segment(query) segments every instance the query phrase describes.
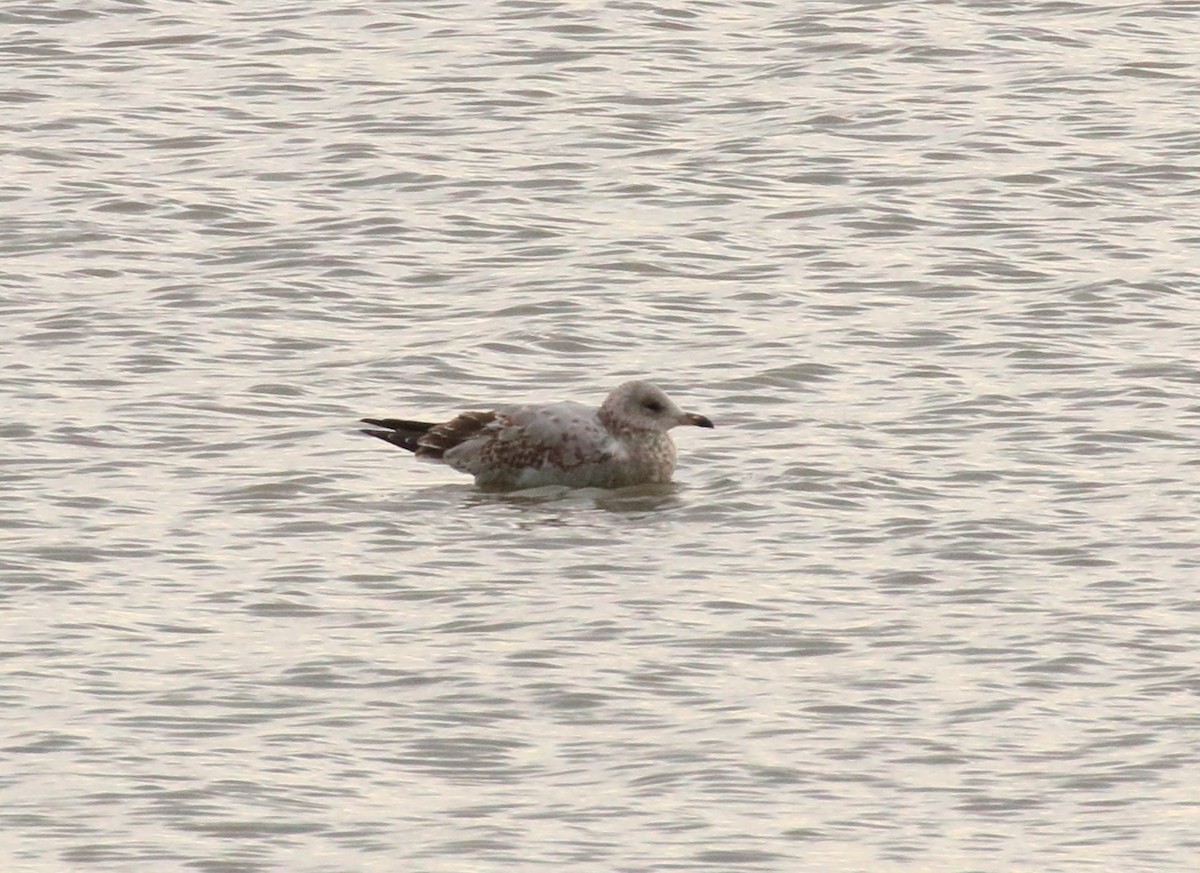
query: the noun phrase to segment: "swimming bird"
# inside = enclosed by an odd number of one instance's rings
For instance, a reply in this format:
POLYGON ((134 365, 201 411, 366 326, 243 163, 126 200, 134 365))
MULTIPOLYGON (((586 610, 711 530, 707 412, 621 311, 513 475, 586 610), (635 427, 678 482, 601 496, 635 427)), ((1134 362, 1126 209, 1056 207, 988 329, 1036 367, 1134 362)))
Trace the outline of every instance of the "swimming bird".
POLYGON ((360 431, 414 453, 418 459, 445 464, 456 470, 473 475, 477 486, 488 490, 512 490, 550 485, 609 488, 669 482, 676 466, 676 449, 668 431, 681 424, 713 428, 712 420, 700 414, 684 412, 659 388, 645 381, 629 381, 614 389, 597 409, 575 402, 502 406, 487 412, 464 412, 442 424, 393 418, 362 420, 375 428, 360 431))

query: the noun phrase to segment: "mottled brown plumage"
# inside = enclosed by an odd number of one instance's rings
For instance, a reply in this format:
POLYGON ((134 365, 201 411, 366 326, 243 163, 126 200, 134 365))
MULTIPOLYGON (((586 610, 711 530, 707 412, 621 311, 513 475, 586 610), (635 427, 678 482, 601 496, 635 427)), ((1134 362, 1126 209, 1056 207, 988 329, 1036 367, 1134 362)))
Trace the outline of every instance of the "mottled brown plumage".
POLYGON ((669 481, 675 467, 675 447, 666 431, 679 424, 714 427, 706 417, 681 411, 659 388, 644 382, 628 382, 613 391, 598 410, 570 402, 551 404, 502 407, 490 412, 465 412, 442 424, 396 419, 363 419, 382 430, 362 431, 412 452, 420 459, 443 463, 474 476, 478 486, 491 489, 523 488, 549 484, 608 488, 669 481))

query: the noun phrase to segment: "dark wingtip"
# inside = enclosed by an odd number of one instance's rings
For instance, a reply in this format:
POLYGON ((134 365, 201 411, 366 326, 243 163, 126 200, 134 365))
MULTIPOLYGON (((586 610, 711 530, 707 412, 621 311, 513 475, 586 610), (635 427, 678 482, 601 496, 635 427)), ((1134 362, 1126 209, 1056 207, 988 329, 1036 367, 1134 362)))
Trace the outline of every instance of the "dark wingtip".
MULTIPOLYGON (((359 433, 385 440, 391 442, 391 438, 394 432, 388 431, 364 429, 360 429, 359 433)), ((364 422, 368 424, 372 422, 364 422)))
POLYGON ((377 438, 392 445, 415 453, 418 447, 417 440, 419 435, 406 434, 388 430, 359 429, 361 434, 377 438))
POLYGON ((387 418, 383 419, 361 419, 362 423, 372 425, 383 430, 369 429, 360 429, 360 433, 380 439, 390 444, 414 453, 421 449, 420 441, 435 426, 431 423, 397 419, 387 418))

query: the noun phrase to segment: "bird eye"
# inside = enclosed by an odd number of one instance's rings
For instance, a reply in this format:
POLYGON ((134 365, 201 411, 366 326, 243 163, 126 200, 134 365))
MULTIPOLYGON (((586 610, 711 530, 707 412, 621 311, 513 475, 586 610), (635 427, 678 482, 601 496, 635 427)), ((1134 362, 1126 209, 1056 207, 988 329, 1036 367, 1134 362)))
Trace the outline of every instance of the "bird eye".
POLYGON ((648 400, 643 403, 644 407, 654 413, 661 413, 664 409, 663 404, 657 400, 648 400))

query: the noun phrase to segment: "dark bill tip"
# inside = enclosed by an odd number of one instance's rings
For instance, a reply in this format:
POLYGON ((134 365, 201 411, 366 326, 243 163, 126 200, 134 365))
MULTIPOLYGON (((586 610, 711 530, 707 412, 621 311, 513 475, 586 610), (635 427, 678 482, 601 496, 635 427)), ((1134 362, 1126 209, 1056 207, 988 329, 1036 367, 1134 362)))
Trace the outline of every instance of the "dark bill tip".
POLYGON ((712 421, 707 417, 699 414, 689 413, 686 418, 690 424, 701 427, 710 428, 714 428, 715 427, 712 421))

